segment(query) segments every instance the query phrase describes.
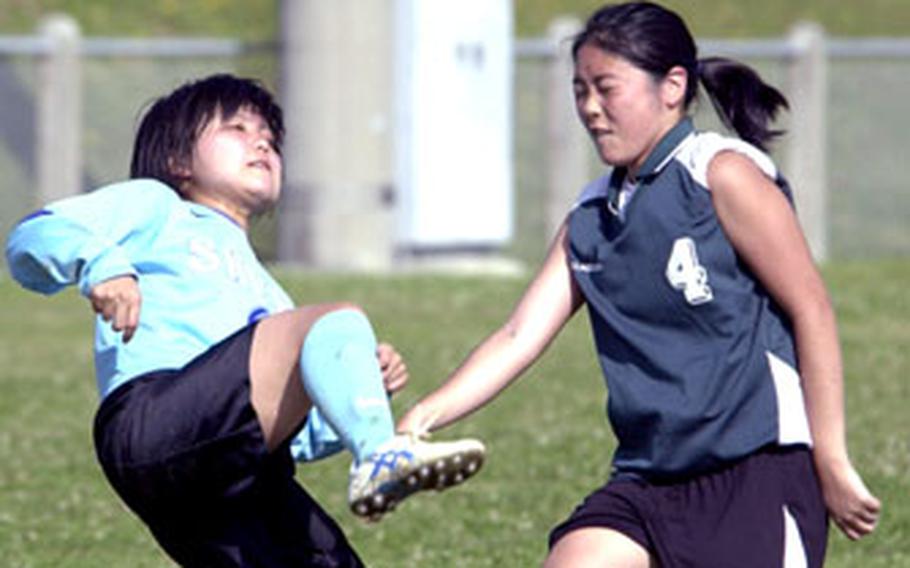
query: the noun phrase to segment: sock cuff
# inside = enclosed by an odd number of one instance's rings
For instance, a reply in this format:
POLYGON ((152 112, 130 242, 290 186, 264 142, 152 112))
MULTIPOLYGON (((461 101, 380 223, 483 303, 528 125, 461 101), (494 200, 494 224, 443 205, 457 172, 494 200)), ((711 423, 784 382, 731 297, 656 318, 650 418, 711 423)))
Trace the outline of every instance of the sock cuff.
POLYGON ((376 350, 377 342, 375 334, 367 316, 359 310, 346 308, 326 313, 313 323, 307 334, 302 347, 302 354, 305 358, 308 351, 319 351, 323 349, 350 343, 376 350))

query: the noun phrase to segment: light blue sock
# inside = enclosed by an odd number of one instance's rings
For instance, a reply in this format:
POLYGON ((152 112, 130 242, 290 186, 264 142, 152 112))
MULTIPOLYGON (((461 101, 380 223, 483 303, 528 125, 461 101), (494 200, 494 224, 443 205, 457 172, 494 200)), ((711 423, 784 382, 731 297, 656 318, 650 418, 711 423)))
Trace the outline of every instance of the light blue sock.
POLYGON ((394 436, 394 423, 376 354, 377 342, 370 323, 364 314, 357 310, 345 309, 325 314, 312 325, 301 349, 300 366, 303 385, 310 399, 344 444, 359 463, 374 452, 377 447, 394 436))

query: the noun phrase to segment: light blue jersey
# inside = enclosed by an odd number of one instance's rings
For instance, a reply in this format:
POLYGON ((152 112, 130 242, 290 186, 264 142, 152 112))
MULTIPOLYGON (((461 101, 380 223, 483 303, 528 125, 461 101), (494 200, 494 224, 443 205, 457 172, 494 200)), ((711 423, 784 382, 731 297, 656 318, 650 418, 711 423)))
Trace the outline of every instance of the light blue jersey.
MULTIPOLYGON (((97 385, 102 399, 124 382, 153 371, 180 368, 228 336, 264 316, 293 308, 293 302, 257 260, 244 230, 228 217, 206 206, 183 200, 169 187, 155 180, 141 179, 110 185, 92 192, 53 203, 20 223, 9 236, 6 253, 12 276, 26 288, 48 295, 75 284, 85 297, 99 282, 129 274, 137 279, 142 297, 139 326, 130 342, 124 344, 121 334, 112 330, 110 324, 96 317, 94 353, 97 385)), ((336 450, 333 433, 301 432, 304 442, 295 443, 295 456, 303 460, 318 457, 307 448, 316 445, 324 454, 336 450)), ((326 425, 319 418, 308 421, 308 425, 326 425)))

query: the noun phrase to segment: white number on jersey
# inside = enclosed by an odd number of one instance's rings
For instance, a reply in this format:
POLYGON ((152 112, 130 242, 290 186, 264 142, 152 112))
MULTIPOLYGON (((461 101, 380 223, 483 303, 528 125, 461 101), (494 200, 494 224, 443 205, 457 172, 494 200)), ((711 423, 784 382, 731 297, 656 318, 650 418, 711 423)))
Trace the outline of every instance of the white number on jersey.
POLYGON ((689 236, 676 239, 666 269, 666 276, 671 285, 675 288, 683 291, 687 302, 692 305, 697 305, 709 302, 713 299, 713 293, 707 283, 708 279, 707 271, 699 262, 694 241, 689 236))

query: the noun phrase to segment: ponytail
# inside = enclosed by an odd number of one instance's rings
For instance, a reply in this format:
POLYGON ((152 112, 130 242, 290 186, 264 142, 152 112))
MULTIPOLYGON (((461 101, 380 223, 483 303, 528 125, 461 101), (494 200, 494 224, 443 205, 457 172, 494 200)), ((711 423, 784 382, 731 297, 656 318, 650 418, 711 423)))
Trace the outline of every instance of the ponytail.
POLYGON ((780 130, 772 130, 770 126, 781 108, 789 108, 786 99, 778 90, 768 85, 748 66, 729 59, 715 57, 698 59, 696 45, 685 23, 678 14, 652 2, 638 1, 603 6, 589 17, 583 29, 573 40, 572 53, 576 61, 581 46, 589 43, 607 53, 618 55, 660 80, 676 65, 685 68, 689 78, 684 98, 684 106, 687 110, 697 95, 697 78, 701 81, 723 123, 738 134, 740 138, 763 150, 773 138, 784 133, 780 130))
POLYGON ((781 108, 789 108, 787 100, 778 90, 764 82, 756 72, 746 65, 729 59, 718 57, 711 57, 698 60, 697 67, 697 74, 715 109, 726 127, 735 131, 740 138, 763 150, 772 139, 783 134, 784 130, 773 130, 768 126, 776 117, 781 108))

